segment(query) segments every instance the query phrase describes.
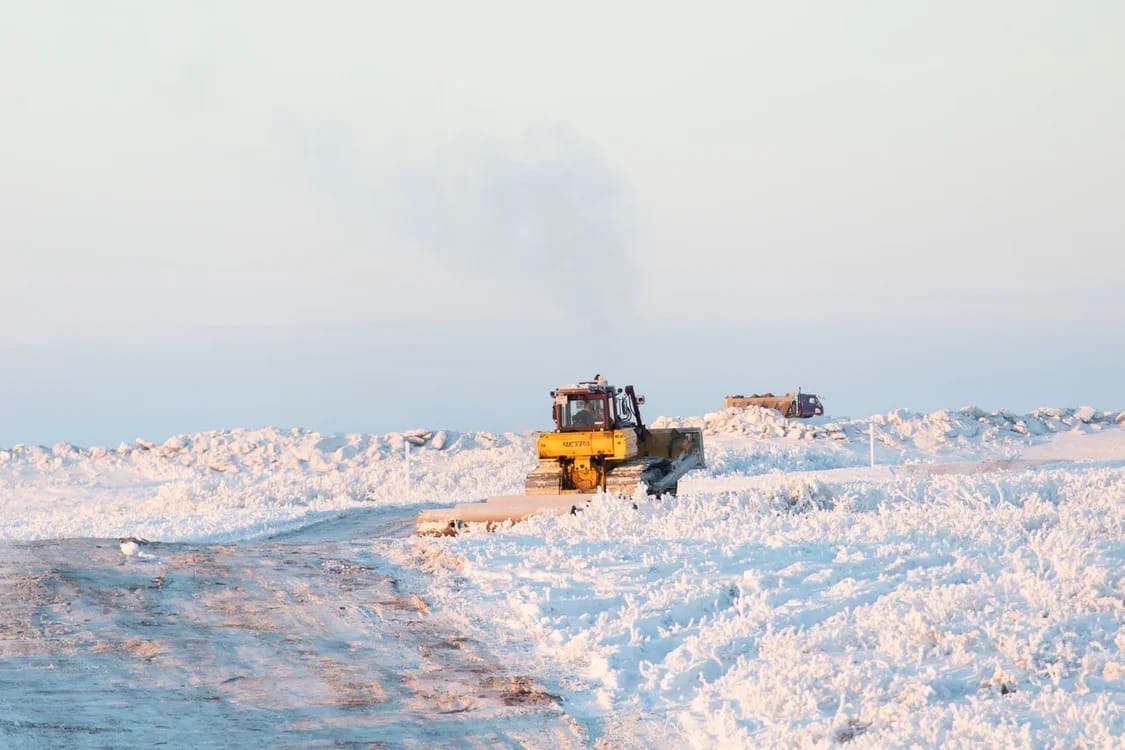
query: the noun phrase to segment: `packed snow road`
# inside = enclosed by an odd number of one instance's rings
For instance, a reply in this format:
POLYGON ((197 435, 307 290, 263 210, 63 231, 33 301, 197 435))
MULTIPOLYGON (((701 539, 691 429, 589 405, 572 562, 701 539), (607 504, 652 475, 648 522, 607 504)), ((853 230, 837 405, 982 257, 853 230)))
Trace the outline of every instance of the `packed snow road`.
POLYGON ((564 717, 556 699, 525 676, 508 673, 486 644, 465 638, 400 585, 401 576, 418 575, 396 568, 372 553, 372 537, 409 535, 415 510, 391 509, 355 512, 283 537, 243 544, 146 544, 138 555, 124 555, 117 539, 79 539, 0 543, 0 742, 7 747, 267 747, 348 746, 405 747, 582 747, 580 731, 564 717))

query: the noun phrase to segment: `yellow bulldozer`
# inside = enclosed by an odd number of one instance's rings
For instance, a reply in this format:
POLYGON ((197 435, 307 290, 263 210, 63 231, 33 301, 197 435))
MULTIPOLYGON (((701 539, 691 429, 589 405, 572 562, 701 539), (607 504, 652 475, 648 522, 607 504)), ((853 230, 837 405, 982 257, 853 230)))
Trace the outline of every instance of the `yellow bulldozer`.
POLYGON ((702 431, 698 428, 650 428, 644 425, 639 412, 645 398, 636 394, 633 386, 614 387, 598 375, 594 380, 561 387, 551 392, 555 431, 541 433, 537 441, 538 465, 526 479, 527 494, 595 493, 599 490, 614 493, 632 493, 642 481, 651 494, 676 493, 679 478, 688 471, 703 465, 702 431))
POLYGON ((578 512, 597 492, 631 495, 642 482, 650 495, 676 494, 679 479, 690 470, 704 466, 702 431, 698 428, 650 428, 645 425, 639 412, 645 397, 637 395, 632 385, 617 388, 598 375, 593 380, 562 386, 550 392, 555 430, 540 433, 537 439, 537 465, 526 479, 524 495, 489 498, 483 502, 458 504, 452 508, 420 512, 416 526, 419 534, 456 534, 472 522, 483 522, 486 527, 508 520, 517 521, 539 512, 578 512))

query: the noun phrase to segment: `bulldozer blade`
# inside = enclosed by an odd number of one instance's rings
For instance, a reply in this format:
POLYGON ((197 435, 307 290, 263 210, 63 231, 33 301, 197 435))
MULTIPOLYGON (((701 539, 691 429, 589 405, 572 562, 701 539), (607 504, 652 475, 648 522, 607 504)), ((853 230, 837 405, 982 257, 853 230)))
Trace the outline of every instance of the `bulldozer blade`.
POLYGON ((650 428, 646 430, 644 439, 639 446, 641 455, 668 459, 680 465, 687 466, 687 470, 693 468, 702 468, 704 464, 703 442, 702 429, 684 427, 682 428, 650 428))
POLYGON ((518 522, 536 514, 547 513, 558 515, 576 512, 584 508, 595 494, 568 494, 564 495, 524 495, 491 497, 479 502, 457 504, 450 508, 421 511, 416 519, 416 534, 423 536, 444 536, 455 535, 469 529, 471 524, 483 524, 485 529, 490 529, 506 521, 518 522))

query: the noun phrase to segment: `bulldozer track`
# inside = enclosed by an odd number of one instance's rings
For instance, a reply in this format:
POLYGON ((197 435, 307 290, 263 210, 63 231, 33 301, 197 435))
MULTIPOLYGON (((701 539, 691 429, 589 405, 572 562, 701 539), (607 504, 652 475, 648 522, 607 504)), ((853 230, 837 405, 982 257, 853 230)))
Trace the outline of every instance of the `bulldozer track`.
MULTIPOLYGON (((671 465, 667 459, 650 457, 642 457, 614 467, 608 472, 606 480, 606 491, 619 494, 631 494, 641 482, 650 487, 656 482, 667 474, 671 465)), ((675 493, 674 487, 667 491, 675 493)))
MULTIPOLYGON (((632 494, 641 482, 651 487, 669 474, 673 464, 665 458, 641 457, 612 467, 608 470, 605 483, 605 491, 617 494, 632 494)), ((543 494, 561 494, 563 479, 563 471, 556 459, 542 459, 526 479, 525 490, 528 495, 543 494)), ((673 484, 662 491, 674 494, 677 487, 673 484)))
POLYGON ((553 459, 541 459, 535 469, 528 475, 525 485, 526 494, 559 494, 562 486, 562 471, 557 461, 553 459))

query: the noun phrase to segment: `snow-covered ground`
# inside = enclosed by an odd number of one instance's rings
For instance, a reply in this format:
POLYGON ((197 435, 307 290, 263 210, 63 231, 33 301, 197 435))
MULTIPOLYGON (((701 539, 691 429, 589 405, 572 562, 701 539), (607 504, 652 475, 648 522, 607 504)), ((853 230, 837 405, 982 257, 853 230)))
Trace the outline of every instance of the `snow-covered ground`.
MULTIPOLYGON (((412 575, 401 581, 443 624, 503 655, 505 663, 553 693, 585 742, 606 747, 920 746, 1119 747, 1125 730, 1125 414, 1084 407, 1015 414, 968 409, 921 414, 895 412, 865 420, 788 421, 760 408, 655 420, 654 426, 703 426, 707 468, 684 477, 678 498, 600 498, 579 516, 535 518, 500 530, 451 538, 380 537, 369 541, 370 555, 412 575)), ((142 440, 112 448, 16 446, 0 449, 0 538, 11 544, 66 538, 103 539, 129 535, 192 545, 257 541, 365 509, 426 507, 519 492, 534 459, 534 432, 500 435, 419 430, 385 435, 324 436, 310 431, 263 429, 177 435, 159 444, 142 440)))

